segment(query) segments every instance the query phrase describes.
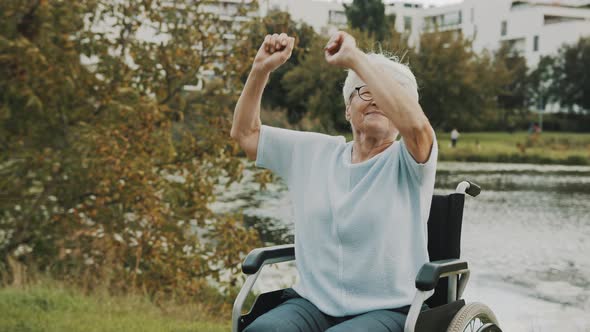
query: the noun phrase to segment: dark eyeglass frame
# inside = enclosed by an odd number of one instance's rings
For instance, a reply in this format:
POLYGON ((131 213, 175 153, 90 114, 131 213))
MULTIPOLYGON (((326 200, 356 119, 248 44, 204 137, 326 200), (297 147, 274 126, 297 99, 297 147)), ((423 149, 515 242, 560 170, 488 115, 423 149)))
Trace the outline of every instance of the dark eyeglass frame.
MULTIPOLYGON (((358 95, 361 100, 366 101, 372 101, 373 99, 372 94, 370 99, 367 99, 363 98, 360 92, 360 88, 361 89, 368 86, 366 85, 361 85, 363 86, 355 87, 354 90, 356 90, 356 94, 358 95)), ((354 97, 354 91, 351 95, 349 100, 352 100, 353 95, 354 97)))

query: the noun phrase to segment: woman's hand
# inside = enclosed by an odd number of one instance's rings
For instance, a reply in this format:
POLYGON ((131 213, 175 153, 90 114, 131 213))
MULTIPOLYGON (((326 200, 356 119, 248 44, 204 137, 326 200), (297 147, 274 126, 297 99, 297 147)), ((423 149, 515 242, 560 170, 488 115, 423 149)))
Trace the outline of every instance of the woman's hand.
POLYGON ((264 40, 255 57, 254 62, 254 66, 268 73, 272 72, 289 59, 294 47, 295 38, 289 37, 284 33, 279 34, 266 35, 264 40))
POLYGON ((356 45, 355 39, 349 34, 343 31, 339 31, 331 37, 325 48, 325 56, 326 60, 329 64, 347 68, 352 68, 356 58, 358 56, 359 50, 356 45))

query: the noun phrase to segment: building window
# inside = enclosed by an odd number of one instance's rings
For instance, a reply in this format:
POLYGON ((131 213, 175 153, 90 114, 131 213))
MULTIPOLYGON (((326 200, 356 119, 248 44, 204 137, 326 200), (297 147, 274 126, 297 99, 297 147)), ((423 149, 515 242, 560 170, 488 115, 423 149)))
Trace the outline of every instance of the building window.
POLYGON ((337 26, 345 26, 347 22, 347 19, 344 11, 330 10, 328 14, 329 14, 328 21, 329 24, 337 26))
POLYGON ((502 21, 501 26, 501 36, 506 36, 507 34, 507 21, 502 21))
POLYGON ((577 21, 583 21, 586 19, 579 17, 572 17, 562 16, 548 15, 544 15, 544 25, 555 24, 564 22, 577 21))
POLYGON ((535 51, 535 52, 539 50, 539 36, 537 35, 538 36, 534 36, 533 45, 533 51, 535 51))
POLYGON ((404 31, 411 31, 412 29, 412 17, 408 16, 404 16, 404 31))

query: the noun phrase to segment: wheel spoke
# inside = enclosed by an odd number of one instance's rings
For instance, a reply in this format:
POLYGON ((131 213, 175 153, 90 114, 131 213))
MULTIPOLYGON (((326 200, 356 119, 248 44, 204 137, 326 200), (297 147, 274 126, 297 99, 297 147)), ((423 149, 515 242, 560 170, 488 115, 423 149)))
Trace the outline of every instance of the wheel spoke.
POLYGON ((457 313, 456 313, 452 321, 448 326, 447 331, 476 332, 481 332, 485 329, 487 331, 498 325, 497 320, 493 312, 485 304, 475 302, 466 305, 457 313))
POLYGON ((483 320, 479 317, 474 317, 467 325, 465 329, 464 328, 464 332, 468 331, 473 332, 475 332, 485 324, 483 320))

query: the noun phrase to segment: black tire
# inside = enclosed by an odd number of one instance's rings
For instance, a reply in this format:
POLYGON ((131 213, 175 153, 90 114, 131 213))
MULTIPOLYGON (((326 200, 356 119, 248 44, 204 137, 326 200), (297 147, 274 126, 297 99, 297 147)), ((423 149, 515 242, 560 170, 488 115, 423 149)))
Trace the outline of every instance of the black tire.
POLYGON ((481 303, 475 302, 466 305, 456 314, 447 329, 447 332, 501 332, 496 316, 489 307, 481 303))

